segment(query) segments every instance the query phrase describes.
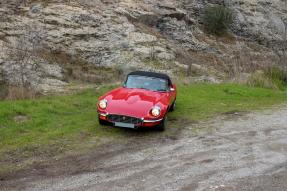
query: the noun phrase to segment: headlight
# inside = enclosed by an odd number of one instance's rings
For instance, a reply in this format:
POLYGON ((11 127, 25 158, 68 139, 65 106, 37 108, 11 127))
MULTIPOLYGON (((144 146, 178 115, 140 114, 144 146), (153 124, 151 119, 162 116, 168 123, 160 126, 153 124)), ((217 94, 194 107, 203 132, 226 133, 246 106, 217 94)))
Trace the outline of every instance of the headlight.
POLYGON ((160 115, 161 109, 160 108, 156 106, 157 107, 155 107, 151 110, 151 114, 155 117, 158 117, 160 115))
POLYGON ((99 107, 102 109, 106 109, 107 107, 107 100, 103 99, 105 100, 101 100, 99 103, 99 107))

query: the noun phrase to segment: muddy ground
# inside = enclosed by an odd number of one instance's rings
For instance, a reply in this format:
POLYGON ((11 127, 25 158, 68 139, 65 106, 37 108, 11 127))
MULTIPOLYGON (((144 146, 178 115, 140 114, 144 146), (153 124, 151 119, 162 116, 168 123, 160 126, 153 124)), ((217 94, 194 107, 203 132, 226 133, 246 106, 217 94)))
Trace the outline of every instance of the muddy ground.
POLYGON ((195 190, 234 191, 248 190, 287 191, 287 106, 261 112, 246 114, 228 114, 204 123, 194 124, 181 131, 179 135, 164 139, 155 140, 146 138, 134 139, 123 145, 106 145, 85 155, 71 157, 58 161, 54 161, 46 165, 41 165, 0 180, 0 190, 52 191, 69 190, 73 191, 80 190, 95 191, 115 190, 120 191, 149 190, 184 190, 188 191, 195 190))

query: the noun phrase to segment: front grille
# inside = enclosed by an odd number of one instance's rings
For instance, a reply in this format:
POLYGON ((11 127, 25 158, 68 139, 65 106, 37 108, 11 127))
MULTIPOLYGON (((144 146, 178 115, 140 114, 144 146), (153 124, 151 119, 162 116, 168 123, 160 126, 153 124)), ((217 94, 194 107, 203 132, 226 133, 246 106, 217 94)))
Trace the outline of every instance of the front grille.
POLYGON ((108 115, 107 118, 110 121, 115 123, 116 122, 127 123, 131 124, 135 124, 135 125, 143 123, 143 120, 142 119, 128 116, 121 115, 117 115, 111 114, 112 115, 108 115))

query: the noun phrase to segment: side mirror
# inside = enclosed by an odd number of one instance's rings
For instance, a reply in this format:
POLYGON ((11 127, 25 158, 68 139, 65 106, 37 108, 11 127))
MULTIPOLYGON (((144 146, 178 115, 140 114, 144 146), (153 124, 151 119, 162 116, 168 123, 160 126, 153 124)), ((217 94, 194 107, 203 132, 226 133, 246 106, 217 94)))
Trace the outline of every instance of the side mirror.
POLYGON ((170 91, 173 92, 175 91, 175 88, 171 87, 170 86, 170 91))

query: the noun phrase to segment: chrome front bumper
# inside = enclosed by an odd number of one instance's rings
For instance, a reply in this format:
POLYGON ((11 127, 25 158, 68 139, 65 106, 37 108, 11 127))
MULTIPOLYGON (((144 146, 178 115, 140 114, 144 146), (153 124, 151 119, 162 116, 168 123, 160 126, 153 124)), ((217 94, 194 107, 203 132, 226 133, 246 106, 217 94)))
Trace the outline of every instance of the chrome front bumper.
POLYGON ((104 117, 107 117, 109 115, 107 114, 100 113, 98 114, 104 117))
MULTIPOLYGON (((159 122, 163 120, 163 118, 159 119, 151 120, 144 120, 143 118, 143 123, 155 123, 159 122)), ((99 115, 104 116, 102 117, 106 117, 110 114, 99 113, 99 115)))
POLYGON ((154 123, 159 122, 163 120, 163 117, 162 119, 152 120, 143 120, 144 123, 154 123))

